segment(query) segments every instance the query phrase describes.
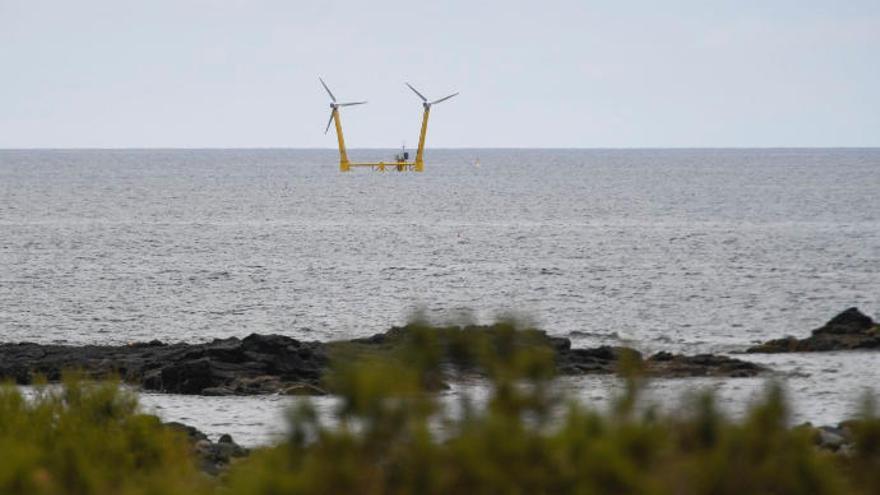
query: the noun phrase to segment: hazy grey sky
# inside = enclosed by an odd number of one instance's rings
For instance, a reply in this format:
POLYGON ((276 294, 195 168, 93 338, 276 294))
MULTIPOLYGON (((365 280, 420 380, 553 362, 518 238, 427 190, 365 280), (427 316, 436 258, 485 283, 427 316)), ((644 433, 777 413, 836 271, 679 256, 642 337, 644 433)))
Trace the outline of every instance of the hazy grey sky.
POLYGON ((880 1, 741 0, 737 1, 405 1, 83 0, 0 0, 0 147, 335 147, 334 134, 323 135, 329 102, 316 77, 323 76, 340 99, 368 99, 371 104, 343 111, 346 140, 351 147, 393 147, 416 141, 422 107, 402 82, 409 81, 432 98, 460 90, 462 95, 433 109, 428 144, 437 147, 688 147, 719 146, 880 146, 880 1))

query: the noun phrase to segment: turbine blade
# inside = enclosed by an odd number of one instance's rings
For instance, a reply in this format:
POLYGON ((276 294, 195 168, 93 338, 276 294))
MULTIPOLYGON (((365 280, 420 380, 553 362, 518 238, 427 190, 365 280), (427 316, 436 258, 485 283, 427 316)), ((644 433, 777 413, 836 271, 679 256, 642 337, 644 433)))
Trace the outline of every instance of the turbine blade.
POLYGON ((327 125, 325 129, 325 135, 329 130, 330 126, 333 121, 333 117, 334 117, 333 111, 331 111, 330 117, 328 121, 327 125))
POLYGON ((431 105, 439 103, 447 100, 459 94, 457 91, 456 93, 452 94, 440 99, 430 102, 431 105))
POLYGON ((344 107, 358 105, 365 104, 368 102, 366 101, 361 101, 357 102, 353 102, 343 103, 337 104, 338 107, 344 107))
POLYGON ((333 102, 337 102, 335 97, 326 84, 323 80, 323 79, 319 77, 319 80, 324 88, 326 90, 330 97, 333 102))
POLYGON ((428 100, 418 91, 411 85, 407 82, 405 83, 422 101, 427 103, 428 100))

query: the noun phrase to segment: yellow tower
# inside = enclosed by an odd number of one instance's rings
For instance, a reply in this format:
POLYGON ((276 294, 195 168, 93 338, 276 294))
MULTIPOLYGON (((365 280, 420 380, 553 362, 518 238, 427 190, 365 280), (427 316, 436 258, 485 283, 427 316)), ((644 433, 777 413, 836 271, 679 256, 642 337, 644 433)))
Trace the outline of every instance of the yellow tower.
POLYGON ((430 101, 410 84, 408 83, 404 83, 422 100, 423 110, 423 114, 418 147, 414 164, 414 170, 417 172, 423 172, 424 168, 424 148, 430 111, 432 105, 445 101, 459 94, 457 92, 437 100, 430 101))
POLYGON ((424 108, 422 121, 417 151, 415 161, 415 172, 423 172, 424 168, 424 163, 423 159, 424 153, 424 147, 430 110, 430 106, 426 105, 424 108))
POLYGON ((335 127, 336 131, 340 157, 340 171, 345 172, 349 171, 351 166, 347 156, 341 124, 339 108, 344 107, 365 104, 365 101, 342 103, 338 103, 335 97, 326 84, 320 77, 319 80, 331 99, 330 108, 331 106, 331 114, 325 129, 325 135, 329 130, 331 123, 335 123, 335 127))
POLYGON ((418 147, 414 163, 406 161, 408 157, 407 153, 399 155, 394 164, 382 162, 350 162, 347 155, 341 123, 340 108, 348 106, 359 105, 367 103, 366 101, 338 103, 336 98, 323 80, 319 78, 322 85, 330 97, 331 114, 325 129, 325 135, 329 130, 331 123, 335 123, 340 159, 340 172, 348 172, 353 167, 368 167, 373 170, 385 172, 387 165, 393 165, 397 171, 407 171, 424 172, 424 149, 429 115, 431 106, 449 99, 460 93, 455 93, 434 101, 430 101, 408 83, 405 84, 422 100, 423 110, 423 116, 420 131, 418 147))

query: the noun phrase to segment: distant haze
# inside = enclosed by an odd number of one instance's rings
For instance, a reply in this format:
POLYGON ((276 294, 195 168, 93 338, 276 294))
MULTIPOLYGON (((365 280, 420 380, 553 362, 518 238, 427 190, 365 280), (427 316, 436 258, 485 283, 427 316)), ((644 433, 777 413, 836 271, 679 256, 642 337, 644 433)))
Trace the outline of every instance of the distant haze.
POLYGON ((60 147, 335 147, 333 131, 324 136, 329 100, 316 79, 322 75, 341 100, 368 99, 369 105, 343 110, 344 129, 350 147, 395 147, 416 142, 421 109, 417 98, 402 84, 407 80, 432 99, 460 90, 461 95, 433 109, 428 140, 433 147, 679 147, 880 146, 880 3, 876 1, 576 1, 336 1, 82 0, 76 1, 0 0, 0 148, 60 147))

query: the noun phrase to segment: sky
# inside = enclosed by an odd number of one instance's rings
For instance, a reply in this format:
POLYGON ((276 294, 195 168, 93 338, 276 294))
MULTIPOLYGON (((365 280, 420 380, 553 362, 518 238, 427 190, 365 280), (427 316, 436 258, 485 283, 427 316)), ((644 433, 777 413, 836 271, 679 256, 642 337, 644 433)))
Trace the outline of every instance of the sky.
POLYGON ((553 147, 576 148, 704 147, 880 147, 880 0, 743 0, 497 1, 171 0, 0 0, 0 148, 238 148, 242 147, 335 148, 333 130, 324 135, 330 101, 317 80, 323 77, 340 100, 369 100, 369 105, 343 109, 342 120, 348 147, 390 148, 416 143, 421 116, 420 101, 403 85, 406 80, 432 99, 460 90, 459 96, 432 108, 427 145, 435 147, 553 147))

